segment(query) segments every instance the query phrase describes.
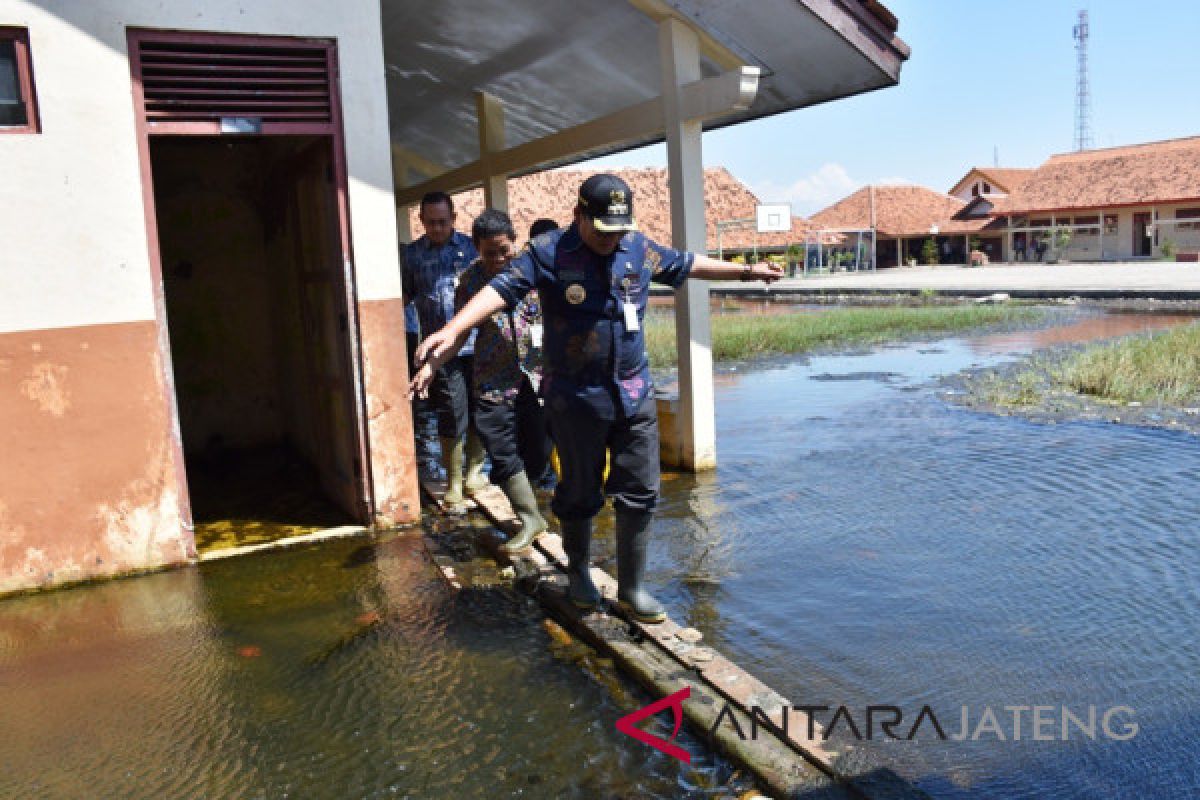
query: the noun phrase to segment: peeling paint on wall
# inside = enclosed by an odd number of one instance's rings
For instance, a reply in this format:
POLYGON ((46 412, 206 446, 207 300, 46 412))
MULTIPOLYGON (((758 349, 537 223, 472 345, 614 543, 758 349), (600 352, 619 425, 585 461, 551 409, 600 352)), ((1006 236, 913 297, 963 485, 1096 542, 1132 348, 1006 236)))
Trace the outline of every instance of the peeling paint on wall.
POLYGON ((70 407, 69 393, 65 384, 68 372, 68 367, 47 362, 41 362, 33 366, 30 376, 21 382, 20 389, 23 394, 38 405, 41 411, 61 418, 70 407))
POLYGON ((154 321, 0 334, 0 499, 0 594, 185 562, 190 535, 183 527, 172 454, 171 429, 154 321))

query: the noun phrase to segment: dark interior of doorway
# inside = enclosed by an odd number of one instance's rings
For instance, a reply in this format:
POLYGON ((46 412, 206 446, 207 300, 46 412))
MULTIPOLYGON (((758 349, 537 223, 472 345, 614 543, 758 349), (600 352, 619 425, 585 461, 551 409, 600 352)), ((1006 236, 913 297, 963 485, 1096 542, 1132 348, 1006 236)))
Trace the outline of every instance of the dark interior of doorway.
POLYGON ((339 228, 329 139, 318 137, 173 137, 152 137, 150 150, 169 339, 190 500, 199 551, 261 542, 362 520, 353 419, 353 372, 350 367, 339 228))

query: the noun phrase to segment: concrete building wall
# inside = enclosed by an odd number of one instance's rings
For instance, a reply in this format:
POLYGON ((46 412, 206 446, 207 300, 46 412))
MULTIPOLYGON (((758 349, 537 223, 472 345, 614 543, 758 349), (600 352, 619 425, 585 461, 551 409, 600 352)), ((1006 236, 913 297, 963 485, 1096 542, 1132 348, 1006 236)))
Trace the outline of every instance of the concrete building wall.
POLYGON ((328 3, 317 0, 188 0, 166 3, 156 0, 0 0, 0 20, 28 28, 42 133, 1 136, 0 239, 0 453, 0 592, 182 561, 192 554, 191 534, 185 530, 166 346, 159 323, 147 233, 126 35, 127 27, 331 38, 338 42, 350 213, 376 511, 386 520, 413 519, 417 506, 408 404, 402 400, 405 365, 379 0, 328 3))
MULTIPOLYGON (((1150 257, 1157 258, 1163 255, 1162 245, 1168 238, 1176 251, 1200 251, 1200 220, 1194 230, 1190 225, 1180 227, 1174 223, 1178 211, 1182 209, 1200 209, 1200 201, 1180 203, 1149 204, 1144 206, 1085 209, 1070 212, 1036 213, 1027 216, 1028 224, 1044 221, 1048 224, 1082 224, 1080 218, 1097 217, 1101 234, 1089 234, 1075 231, 1066 254, 1067 258, 1077 261, 1112 260, 1128 260, 1145 256, 1135 256, 1134 217, 1138 213, 1157 214, 1152 249, 1150 257), (1105 228, 1104 219, 1110 216, 1116 216, 1116 233, 1105 228)), ((1009 240, 1006 234, 1005 245, 1007 249, 1009 240)))

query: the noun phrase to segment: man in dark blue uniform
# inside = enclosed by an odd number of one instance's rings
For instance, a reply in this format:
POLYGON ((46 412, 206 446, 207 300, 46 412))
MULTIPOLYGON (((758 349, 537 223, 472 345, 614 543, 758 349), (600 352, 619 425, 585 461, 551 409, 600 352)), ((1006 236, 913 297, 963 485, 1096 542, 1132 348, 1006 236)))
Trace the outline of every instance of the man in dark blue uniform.
MULTIPOLYGON (((562 523, 572 602, 583 609, 596 606, 601 598, 588 572, 592 519, 603 506, 605 493, 612 499, 616 516, 618 599, 622 607, 643 623, 663 621, 666 611, 643 587, 649 522, 657 503, 660 479, 657 417, 642 326, 651 281, 678 288, 689 277, 709 279, 777 280, 782 270, 767 264, 742 266, 661 246, 635 230, 631 188, 617 176, 600 173, 582 184, 572 226, 540 235, 510 265, 418 349, 417 362, 429 361, 435 366, 452 357, 478 323, 497 310, 510 309, 531 289, 538 288, 545 322, 542 395, 563 471, 551 507, 562 523), (607 483, 603 479, 606 449, 612 452, 607 483)), ((414 381, 413 390, 421 393, 428 388, 414 381)))
MULTIPOLYGON (((402 249, 403 296, 415 306, 421 334, 426 337, 439 330, 454 314, 454 297, 458 276, 479 256, 470 238, 454 229, 455 214, 451 198, 443 192, 430 192, 421 199, 418 216, 426 233, 402 249)), ((447 473, 447 487, 443 501, 448 511, 465 513, 464 480, 464 459, 466 463, 466 488, 469 493, 489 484, 483 473, 484 450, 473 429, 471 391, 473 341, 467 341, 457 357, 448 360, 435 372, 433 399, 444 467, 447 473)))

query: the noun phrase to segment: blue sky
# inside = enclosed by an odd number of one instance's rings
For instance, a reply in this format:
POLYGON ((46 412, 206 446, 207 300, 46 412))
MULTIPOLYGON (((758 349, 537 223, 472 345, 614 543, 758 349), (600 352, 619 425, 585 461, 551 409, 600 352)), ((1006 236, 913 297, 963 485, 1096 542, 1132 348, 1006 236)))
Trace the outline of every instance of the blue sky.
MULTIPOLYGON (((867 183, 913 182, 946 192, 972 165, 991 166, 998 147, 1000 166, 1037 166, 1051 154, 1073 150, 1076 55, 1072 33, 1078 9, 1088 8, 1091 25, 1089 52, 1094 146, 1105 147, 1200 134, 1200 3, 1184 1, 1076 0, 884 0, 900 21, 899 35, 913 48, 898 86, 705 134, 705 166, 725 166, 765 201, 791 201, 797 214, 809 215, 867 183)), ((665 148, 659 145, 588 162, 588 166, 665 166, 665 148)))

